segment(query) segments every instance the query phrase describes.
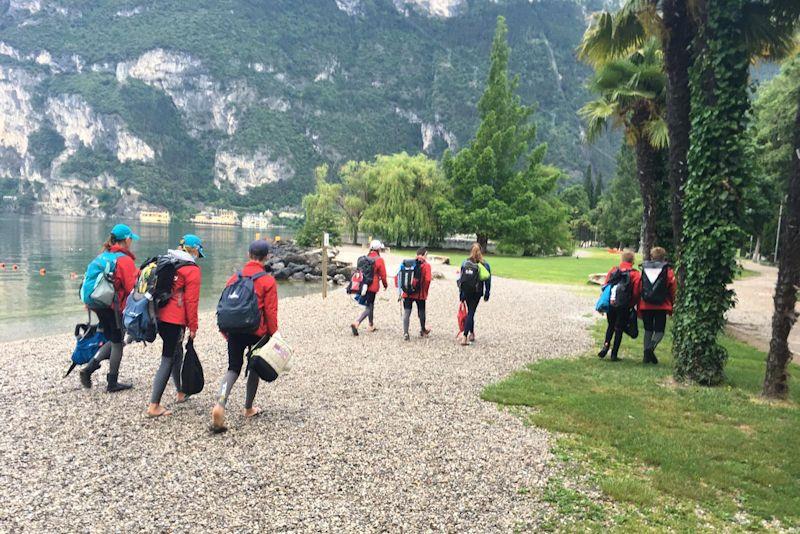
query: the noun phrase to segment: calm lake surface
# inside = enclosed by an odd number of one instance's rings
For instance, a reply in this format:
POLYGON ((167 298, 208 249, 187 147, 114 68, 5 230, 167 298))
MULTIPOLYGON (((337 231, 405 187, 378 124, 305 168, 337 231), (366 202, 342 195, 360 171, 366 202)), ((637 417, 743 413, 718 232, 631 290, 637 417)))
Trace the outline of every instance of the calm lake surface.
MULTIPOLYGON (((77 294, 87 265, 98 253, 101 245, 111 228, 118 221, 40 216, 0 215, 0 262, 6 265, 0 269, 0 342, 72 331, 75 324, 86 319, 85 309, 77 294), (43 267, 46 275, 39 274, 43 267)), ((246 262, 248 245, 260 231, 261 237, 287 236, 287 230, 278 228, 263 230, 216 226, 197 226, 190 223, 173 223, 168 226, 143 224, 137 221, 124 221, 142 238, 133 245, 138 264, 146 258, 166 252, 167 248, 175 248, 181 236, 192 232, 202 238, 207 257, 198 261, 203 273, 200 310, 213 310, 228 277, 246 262)), ((321 290, 316 284, 286 283, 279 287, 280 298, 317 292, 321 290)), ((201 324, 201 328, 214 328, 211 324, 201 324)))

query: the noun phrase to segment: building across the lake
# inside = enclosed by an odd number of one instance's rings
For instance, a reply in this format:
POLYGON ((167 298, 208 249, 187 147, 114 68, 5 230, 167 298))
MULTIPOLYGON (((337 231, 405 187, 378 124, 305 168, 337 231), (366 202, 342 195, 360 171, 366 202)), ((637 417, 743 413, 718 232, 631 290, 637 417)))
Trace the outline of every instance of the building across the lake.
POLYGON ((238 215, 235 211, 229 210, 216 210, 212 211, 203 211, 199 213, 192 218, 192 223, 200 225, 221 225, 236 226, 240 224, 238 215))
POLYGON ((169 224, 171 221, 171 214, 167 211, 141 211, 139 215, 140 222, 144 223, 161 224, 169 224))
POLYGON ((248 213, 243 216, 241 224, 243 228, 249 228, 264 229, 272 226, 273 213, 268 210, 261 213, 248 213))

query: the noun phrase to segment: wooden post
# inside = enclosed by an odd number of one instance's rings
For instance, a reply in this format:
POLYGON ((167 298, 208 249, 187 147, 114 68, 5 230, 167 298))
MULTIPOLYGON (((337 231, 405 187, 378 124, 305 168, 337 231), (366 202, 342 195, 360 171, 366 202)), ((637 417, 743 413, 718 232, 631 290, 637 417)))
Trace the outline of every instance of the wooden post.
POLYGON ((326 231, 323 235, 322 258, 322 295, 323 299, 327 299, 328 273, 328 259, 327 252, 329 244, 329 235, 326 231))

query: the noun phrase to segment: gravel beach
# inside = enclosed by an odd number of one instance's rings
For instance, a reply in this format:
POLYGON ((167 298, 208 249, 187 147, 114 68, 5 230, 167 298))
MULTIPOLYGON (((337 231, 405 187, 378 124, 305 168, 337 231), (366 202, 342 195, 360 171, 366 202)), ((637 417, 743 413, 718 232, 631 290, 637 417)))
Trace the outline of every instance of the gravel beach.
MULTIPOLYGON (((433 281, 428 314, 432 338, 402 341, 401 308, 392 287, 378 296, 375 332, 352 337, 348 325, 361 309, 339 288, 325 301, 318 295, 280 301, 280 330, 297 350, 293 371, 271 384, 261 383, 256 402, 265 412, 252 420, 243 419, 244 381, 241 376, 228 403, 228 433, 213 436, 209 431, 210 410, 227 363, 223 338, 214 331, 214 315, 203 314, 196 346, 205 369, 206 389, 183 405, 175 405, 173 384, 168 385, 164 403, 175 411, 172 416, 150 421, 143 416, 161 345, 126 347, 120 378, 134 383, 135 390, 114 394, 104 392, 106 364, 95 374, 93 390, 81 390, 76 372, 62 381, 75 340, 68 334, 0 345, 0 403, 4 429, 0 437, 0 531, 64 532, 69 531, 398 531, 402 530, 509 531, 536 521, 539 492, 553 468, 546 431, 524 427, 519 419, 478 398, 482 387, 533 360, 575 354, 590 346, 591 300, 564 289, 496 278, 490 302, 479 305, 476 326, 479 341, 469 348, 455 345, 457 293, 453 279, 433 281)), ((454 267, 435 266, 434 271, 454 271, 454 267)))

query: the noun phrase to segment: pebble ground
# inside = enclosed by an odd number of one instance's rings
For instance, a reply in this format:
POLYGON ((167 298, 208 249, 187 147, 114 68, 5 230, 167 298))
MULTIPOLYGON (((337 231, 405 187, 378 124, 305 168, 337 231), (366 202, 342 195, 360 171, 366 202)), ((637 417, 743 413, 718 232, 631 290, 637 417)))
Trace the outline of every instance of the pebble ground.
MULTIPOLYGON (((175 414, 153 421, 143 416, 157 363, 161 344, 127 347, 120 377, 135 384, 134 390, 115 394, 104 392, 106 365, 95 374, 93 390, 81 389, 76 372, 62 380, 74 342, 69 334, 0 345, 0 454, 0 532, 257 531, 506 531, 535 526, 541 501, 537 497, 555 466, 549 451, 549 434, 523 425, 516 417, 479 398, 482 387, 535 360, 583 352, 590 345, 591 300, 564 289, 496 279, 491 300, 478 306, 476 345, 464 348, 455 344, 457 298, 455 283, 449 279, 434 281, 427 309, 432 338, 402 341, 401 308, 392 289, 378 295, 375 332, 353 337, 348 326, 361 308, 339 289, 324 302, 318 295, 280 301, 280 330, 296 349, 295 369, 272 384, 261 383, 256 402, 264 414, 249 421, 242 417, 244 382, 241 377, 228 404, 230 431, 219 436, 209 433, 210 411, 227 362, 223 339, 213 331, 214 316, 203 314, 196 346, 205 369, 206 389, 186 403, 175 406, 173 385, 168 386, 165 403, 175 414)), ((417 332, 416 311, 412 318, 412 332, 417 332)))

